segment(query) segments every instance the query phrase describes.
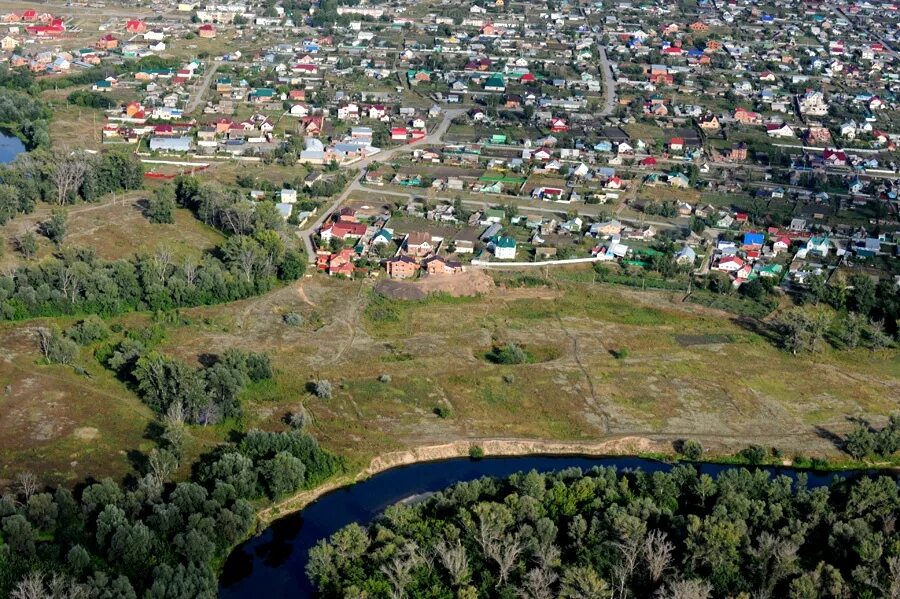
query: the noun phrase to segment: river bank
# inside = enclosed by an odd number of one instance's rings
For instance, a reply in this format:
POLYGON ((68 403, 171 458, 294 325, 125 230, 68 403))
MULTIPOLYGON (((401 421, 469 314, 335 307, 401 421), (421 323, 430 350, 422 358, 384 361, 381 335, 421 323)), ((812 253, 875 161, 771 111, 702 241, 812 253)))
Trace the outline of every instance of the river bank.
MULTIPOLYGON (((507 440, 499 439, 477 440, 462 440, 442 444, 422 446, 375 456, 368 466, 355 474, 345 474, 313 489, 301 491, 257 512, 258 525, 257 530, 263 529, 277 519, 302 509, 323 495, 345 486, 354 484, 374 475, 397 467, 469 456, 473 447, 480 447, 485 457, 498 456, 533 456, 544 455, 567 456, 631 456, 663 453, 663 444, 644 437, 624 437, 600 442, 591 443, 532 440, 507 440)), ((676 454, 670 453, 674 460, 676 454)))
MULTIPOLYGON (((567 456, 620 457, 628 456, 669 461, 684 459, 673 450, 671 441, 638 436, 625 436, 596 442, 572 442, 545 440, 511 439, 477 439, 461 440, 440 444, 420 446, 375 456, 368 466, 357 472, 341 475, 316 488, 301 491, 272 505, 264 507, 257 512, 257 532, 263 530, 275 520, 300 510, 329 492, 360 482, 372 476, 397 467, 471 456, 470 451, 477 446, 486 457, 567 456)), ((870 464, 851 461, 827 462, 822 460, 823 467, 810 468, 798 466, 798 469, 808 469, 819 472, 836 472, 877 469, 892 473, 898 472, 897 465, 889 462, 870 464)), ((794 467, 791 458, 752 464, 734 455, 721 455, 713 454, 702 457, 704 462, 734 467, 753 466, 794 467)))

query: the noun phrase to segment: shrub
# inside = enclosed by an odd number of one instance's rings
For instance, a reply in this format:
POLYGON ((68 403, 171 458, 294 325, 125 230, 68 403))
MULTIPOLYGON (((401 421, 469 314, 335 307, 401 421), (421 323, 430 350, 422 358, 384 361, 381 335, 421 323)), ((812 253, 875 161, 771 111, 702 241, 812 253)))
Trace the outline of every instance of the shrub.
POLYGON ((487 359, 492 362, 498 364, 504 364, 508 365, 521 364, 527 361, 528 357, 525 351, 519 346, 513 343, 507 343, 507 345, 495 347, 487 354, 487 359))
POLYGON ((629 352, 627 348, 623 348, 616 350, 612 350, 611 353, 616 360, 623 360, 628 358, 629 352))
POLYGON ((484 457, 485 453, 483 447, 476 445, 474 445, 469 448, 469 457, 473 459, 480 459, 484 457))
POLYGON ((756 445, 751 445, 740 451, 740 456, 747 460, 751 464, 760 464, 766 456, 766 451, 763 447, 756 445))
POLYGON ((701 459, 703 452, 702 444, 694 439, 688 439, 681 442, 678 450, 687 460, 696 461, 701 459))
POLYGON ((111 332, 102 319, 95 315, 90 315, 66 331, 66 336, 80 345, 88 345, 96 341, 100 341, 107 338, 111 332))
POLYGON ((434 408, 434 413, 440 418, 445 419, 451 416, 451 409, 446 406, 438 406, 434 408))
POLYGON ((303 322, 303 318, 300 314, 293 312, 288 312, 282 316, 283 323, 289 326, 295 327, 300 326, 303 322))
POLYGON ((304 428, 309 423, 310 419, 309 415, 305 408, 302 406, 297 410, 287 414, 285 418, 286 423, 293 428, 299 430, 304 428))
POLYGON ((331 399, 333 394, 333 389, 330 381, 322 379, 315 381, 312 385, 312 390, 313 394, 321 399, 331 399))

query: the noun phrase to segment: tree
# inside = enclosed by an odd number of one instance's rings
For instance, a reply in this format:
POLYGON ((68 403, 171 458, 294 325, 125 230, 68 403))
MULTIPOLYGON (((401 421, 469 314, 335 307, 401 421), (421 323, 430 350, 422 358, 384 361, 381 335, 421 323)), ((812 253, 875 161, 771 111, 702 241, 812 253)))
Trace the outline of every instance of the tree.
POLYGON ((16 215, 19 210, 20 204, 19 197, 19 193, 16 187, 6 184, 0 184, 0 226, 4 225, 16 215))
POLYGON ((863 424, 857 424, 853 431, 847 436, 844 446, 845 450, 852 456, 857 459, 861 459, 875 452, 876 446, 876 437, 869 427, 863 424))
POLYGON ((821 309, 813 309, 805 307, 797 307, 787 311, 777 321, 782 334, 782 341, 785 348, 795 355, 799 352, 816 350, 827 329, 830 320, 827 313, 821 309))
POLYGON ((691 439, 687 439, 682 442, 679 449, 680 453, 687 459, 693 461, 697 461, 702 457, 703 449, 701 444, 697 440, 691 439))
POLYGON ((52 210, 50 219, 42 223, 41 228, 43 234, 52 242, 58 246, 61 245, 67 233, 67 213, 65 209, 60 208, 52 210))
POLYGON ((29 232, 24 234, 16 239, 16 247, 25 259, 31 259, 38 252, 38 245, 36 236, 33 233, 29 232))
POLYGON ((588 566, 575 566, 565 570, 561 582, 561 586, 559 595, 561 599, 611 599, 613 594, 606 581, 600 578, 596 571, 588 566))
POLYGON ((159 224, 169 224, 174 223, 175 197, 176 195, 175 188, 171 184, 166 184, 157 188, 148 200, 146 212, 146 216, 151 222, 159 224))
POLYGON ((38 334, 39 348, 46 361, 53 364, 70 364, 74 362, 78 355, 79 351, 76 343, 66 337, 57 329, 38 328, 38 334))
POLYGON ((849 312, 846 317, 841 320, 841 340, 847 348, 852 349, 858 347, 865 321, 861 315, 855 312, 849 312))
POLYGON ((70 202, 74 199, 74 195, 81 186, 85 178, 89 163, 87 156, 84 152, 74 152, 66 154, 65 152, 55 152, 51 158, 49 177, 56 194, 55 203, 61 206, 70 202))

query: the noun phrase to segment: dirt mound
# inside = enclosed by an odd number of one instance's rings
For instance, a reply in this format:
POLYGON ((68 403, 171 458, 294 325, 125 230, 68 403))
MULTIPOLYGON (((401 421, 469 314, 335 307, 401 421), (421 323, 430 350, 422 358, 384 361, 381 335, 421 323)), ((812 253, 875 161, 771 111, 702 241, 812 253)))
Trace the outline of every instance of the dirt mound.
POLYGON ((380 294, 391 299, 400 300, 417 300, 425 298, 427 294, 425 291, 418 287, 416 283, 405 281, 381 280, 375 287, 375 291, 380 294))
POLYGON ((376 285, 375 290, 379 293, 392 299, 409 300, 415 300, 422 299, 432 293, 446 293, 454 297, 478 295, 488 293, 494 286, 493 280, 481 270, 476 270, 458 274, 427 275, 415 281, 404 281, 382 280, 376 285))

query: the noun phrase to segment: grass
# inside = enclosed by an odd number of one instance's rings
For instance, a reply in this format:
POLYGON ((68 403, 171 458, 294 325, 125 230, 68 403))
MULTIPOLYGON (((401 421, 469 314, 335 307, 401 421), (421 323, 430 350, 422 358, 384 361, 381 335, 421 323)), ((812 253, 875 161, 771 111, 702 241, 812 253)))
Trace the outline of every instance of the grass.
MULTIPOLYGON (((96 204, 78 204, 68 208, 68 232, 62 248, 91 248, 99 257, 112 260, 152 252, 162 245, 168 246, 176 257, 191 256, 197 258, 222 242, 224 238, 218 231, 201 223, 187 209, 176 209, 174 224, 153 224, 142 214, 141 201, 149 195, 149 191, 123 193, 96 204), (126 243, 121 231, 128 231, 126 243)), ((31 215, 20 215, 0 228, 0 238, 6 240, 7 248, 0 258, 0 265, 8 267, 16 266, 21 262, 18 253, 13 250, 12 240, 28 231, 36 231, 38 224, 49 218, 50 206, 42 205, 31 215)), ((47 239, 39 236, 39 251, 36 259, 45 258, 58 251, 47 239)))
MULTIPOLYGON (((614 436, 650 438, 652 451, 669 451, 674 438, 698 437, 710 456, 731 455, 751 443, 833 459, 842 457, 816 427, 844 435, 851 428, 850 415, 880 423, 897 406, 889 399, 900 394, 900 366, 895 349, 878 353, 826 351, 794 358, 719 311, 680 301, 680 294, 635 290, 609 285, 559 279, 546 282, 524 279, 521 286, 500 287, 481 297, 457 298, 439 295, 418 301, 390 300, 371 293, 371 282, 315 277, 251 300, 184 311, 182 322, 168 325, 159 350, 195 362, 201 353, 233 347, 270 352, 277 370, 275 381, 251 385, 242 394, 245 415, 242 421, 192 429, 191 455, 226 437, 235 428, 281 429, 283 415, 304 405, 312 416, 311 432, 355 467, 366 465, 373 455, 417 445, 433 445, 460 439, 531 438, 587 442, 614 436), (518 365, 493 364, 483 359, 483 352, 497 343, 516 343, 533 357, 518 365), (328 379, 335 385, 332 399, 312 398, 305 386, 313 379, 328 379), (282 315, 288 311, 317 318, 317 327, 284 325, 282 315), (685 334, 701 339, 729 339, 729 343, 683 344, 685 334), (450 418, 435 413, 435 406, 447 407, 450 418)), ((8 478, 24 465, 54 479, 77 480, 85 476, 122 475, 130 468, 127 451, 153 445, 144 435, 150 415, 131 392, 86 355, 81 360, 93 377, 87 381, 69 369, 39 365, 30 322, 0 326, 0 345, 11 360, 0 363, 0 381, 10 381, 14 396, 0 395, 0 429, 5 467, 0 478, 8 478), (41 439, 26 418, 48 414, 65 426, 49 428, 41 439), (93 440, 75 430, 97 428, 93 440)), ((119 319, 128 326, 149 322, 145 315, 132 315, 119 319)))

